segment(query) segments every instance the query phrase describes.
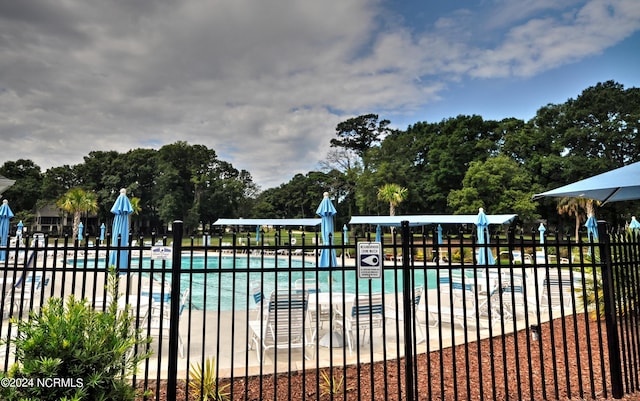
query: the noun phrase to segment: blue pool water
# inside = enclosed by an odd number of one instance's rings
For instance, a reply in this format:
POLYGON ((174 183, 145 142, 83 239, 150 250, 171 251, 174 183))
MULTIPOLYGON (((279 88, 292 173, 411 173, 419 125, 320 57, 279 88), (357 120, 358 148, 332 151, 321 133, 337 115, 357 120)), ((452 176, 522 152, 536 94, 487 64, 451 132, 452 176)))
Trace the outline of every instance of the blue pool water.
MULTIPOLYGON (((262 272, 261 268, 274 269, 276 258, 239 258, 227 257, 210 256, 206 258, 202 256, 182 257, 183 267, 193 272, 181 274, 181 290, 191 287, 191 305, 197 309, 216 310, 231 310, 233 304, 236 310, 247 309, 247 301, 254 302, 250 294, 250 283, 261 281, 265 294, 270 294, 274 289, 291 288, 298 279, 304 278, 317 280, 321 291, 329 291, 330 276, 332 280, 332 291, 357 293, 382 292, 382 279, 357 279, 355 271, 334 270, 331 276, 329 270, 292 271, 282 271, 262 272), (235 269, 247 269, 247 260, 249 260, 248 270, 255 269, 260 271, 253 272, 239 271, 235 269)), ((386 293, 401 291, 402 287, 401 273, 390 269, 384 272, 384 289, 386 293)), ((423 285, 427 288, 436 288, 436 269, 415 270, 415 285, 423 285)), ((292 268, 303 268, 301 260, 277 259, 278 267, 288 268, 290 263, 292 268)), ((151 265, 149 258, 143 258, 141 267, 148 269, 151 265)), ((139 259, 133 257, 130 263, 134 266, 139 266, 139 259)), ((168 269, 172 265, 170 260, 165 262, 168 269)), ((105 263, 103 259, 98 261, 98 267, 105 263)), ((155 274, 156 279, 161 279, 160 274, 155 274)), ((170 274, 166 274, 166 279, 170 280, 170 274)), ((161 266, 156 262, 155 267, 161 266)))

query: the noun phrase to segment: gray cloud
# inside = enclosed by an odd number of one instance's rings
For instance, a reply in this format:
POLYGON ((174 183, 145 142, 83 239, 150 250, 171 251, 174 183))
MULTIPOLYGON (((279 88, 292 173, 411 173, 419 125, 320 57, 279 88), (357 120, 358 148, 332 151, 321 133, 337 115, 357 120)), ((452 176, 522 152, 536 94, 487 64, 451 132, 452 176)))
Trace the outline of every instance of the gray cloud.
POLYGON ((418 30, 404 26, 380 3, 368 0, 305 2, 238 0, 171 0, 147 2, 70 0, 66 2, 25 0, 0 3, 0 131, 6 143, 3 160, 31 159, 43 168, 78 163, 92 150, 126 150, 139 147, 157 147, 180 140, 207 145, 236 167, 250 171, 257 183, 265 188, 283 183, 297 173, 311 171, 327 152, 338 122, 362 113, 410 115, 439 98, 449 83, 470 77, 495 78, 514 76, 529 76, 603 51, 639 29, 640 12, 637 1, 574 1, 558 12, 555 2, 530 2, 530 7, 515 8, 521 1, 504 1, 482 10, 457 10, 439 19, 434 26, 418 30), (472 39, 481 33, 499 38, 496 43, 472 39), (491 14, 490 24, 468 23, 491 14))

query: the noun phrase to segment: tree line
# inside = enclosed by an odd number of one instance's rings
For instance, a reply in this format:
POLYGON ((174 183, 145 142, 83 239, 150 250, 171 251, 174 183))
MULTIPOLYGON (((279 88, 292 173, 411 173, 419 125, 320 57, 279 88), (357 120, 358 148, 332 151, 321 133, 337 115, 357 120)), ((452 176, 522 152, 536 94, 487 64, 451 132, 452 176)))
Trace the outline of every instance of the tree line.
MULTIPOLYGON (((542 220, 563 231, 564 218, 573 220, 566 230, 572 229, 575 217, 584 221, 589 205, 564 201, 561 207, 555 199, 531 200, 534 194, 640 160, 640 89, 624 87, 612 80, 588 88, 564 103, 543 105, 530 121, 507 117, 501 121, 485 120, 479 115, 461 115, 436 122, 418 122, 402 130, 390 129, 390 122, 373 113, 347 119, 338 124, 327 155, 316 171, 296 175, 278 187, 260 190, 248 171, 239 170, 217 157, 215 150, 203 146, 177 142, 157 149, 135 149, 125 153, 110 151, 92 151, 78 165, 55 167, 44 172, 30 160, 7 161, 0 168, 0 174, 17 182, 3 194, 16 214, 28 222, 36 207, 57 202, 70 189, 79 187, 96 194, 99 219, 111 219, 109 210, 121 187, 138 199, 139 213, 136 217, 138 228, 159 232, 174 219, 183 220, 186 233, 192 233, 201 225, 207 230, 218 217, 277 218, 313 217, 324 192, 330 192, 337 209, 339 227, 353 215, 387 215, 391 206, 396 214, 475 214, 480 206, 489 214, 517 213, 524 230, 534 230, 542 220), (402 190, 401 198, 389 203, 398 193, 388 193, 389 185, 402 190)), ((601 207, 596 213, 614 224, 622 224, 638 209, 635 201, 601 207)))

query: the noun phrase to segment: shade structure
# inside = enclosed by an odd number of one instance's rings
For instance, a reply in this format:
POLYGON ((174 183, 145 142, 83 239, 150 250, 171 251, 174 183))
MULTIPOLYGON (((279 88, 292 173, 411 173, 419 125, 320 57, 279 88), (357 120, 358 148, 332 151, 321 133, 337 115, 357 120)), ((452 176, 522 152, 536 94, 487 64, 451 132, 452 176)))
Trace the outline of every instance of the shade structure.
MULTIPOLYGON (((114 214, 114 218, 112 228, 112 245, 115 247, 119 246, 124 247, 129 246, 129 216, 133 210, 130 201, 126 195, 126 189, 123 188, 110 211, 114 214)), ((120 270, 126 269, 128 265, 128 251, 124 249, 117 252, 113 252, 110 254, 109 265, 115 266, 120 270)))
MULTIPOLYGON (((481 245, 488 243, 489 233, 488 228, 489 222, 483 208, 479 208, 479 212, 477 216, 476 224, 477 228, 477 243, 481 245)), ((495 264, 495 260, 491 251, 488 247, 484 246, 480 246, 478 250, 477 263, 481 265, 491 265, 495 264)))
POLYGON ((0 194, 1 194, 7 189, 12 186, 15 182, 15 180, 12 180, 2 176, 0 176, 0 194))
POLYGON ((267 218, 261 219, 225 218, 221 218, 212 224, 215 226, 256 226, 254 225, 266 226, 283 227, 287 226, 291 227, 296 226, 316 226, 321 224, 321 218, 299 218, 285 219, 267 218))
POLYGON ((80 222, 78 226, 78 234, 77 238, 79 242, 83 240, 83 233, 84 227, 82 222, 80 222))
MULTIPOLYGON (((316 214, 321 217, 321 233, 324 246, 332 246, 332 237, 334 230, 333 219, 337 212, 330 199, 327 191, 323 195, 323 199, 317 209, 316 214)), ((335 267, 337 263, 335 251, 334 249, 326 248, 321 250, 318 267, 335 267)))
POLYGON ((548 191, 534 195, 534 199, 545 197, 574 197, 599 200, 603 203, 629 200, 640 199, 640 161, 597 175, 548 191))
POLYGON ((375 240, 377 242, 381 242, 382 240, 382 230, 381 225, 377 225, 376 227, 375 240))
MULTIPOLYGON (((348 224, 360 224, 388 226, 395 226, 400 227, 403 221, 408 221, 410 226, 422 226, 434 224, 475 224, 477 218, 477 214, 471 214, 467 215, 406 215, 384 216, 352 216, 348 224)), ((518 215, 514 214, 501 214, 499 215, 486 215, 489 224, 509 224, 515 221, 518 215)))
POLYGON ((0 261, 6 260, 7 251, 4 249, 8 244, 8 240, 10 220, 14 215, 10 208, 6 199, 2 201, 2 206, 0 206, 0 246, 4 248, 0 251, 0 261))
POLYGON ((102 223, 100 227, 100 236, 99 238, 100 242, 104 241, 105 237, 105 234, 106 228, 104 223, 102 223))
POLYGON ((543 223, 540 223, 538 230, 540 234, 540 243, 543 244, 544 244, 545 240, 545 233, 546 229, 543 223))

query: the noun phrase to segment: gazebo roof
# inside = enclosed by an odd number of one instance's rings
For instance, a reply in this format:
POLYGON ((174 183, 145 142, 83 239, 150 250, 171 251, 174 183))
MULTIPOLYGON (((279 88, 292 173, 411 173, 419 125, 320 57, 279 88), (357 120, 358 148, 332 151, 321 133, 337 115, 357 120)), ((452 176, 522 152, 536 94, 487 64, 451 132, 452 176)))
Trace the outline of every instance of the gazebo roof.
POLYGON ((234 225, 253 226, 261 226, 265 225, 270 226, 316 226, 321 224, 321 218, 303 218, 281 219, 268 218, 260 219, 253 219, 249 218, 245 219, 219 218, 213 225, 221 226, 222 225, 230 226, 234 225))
MULTIPOLYGON (((435 224, 475 224, 478 214, 471 215, 415 215, 393 216, 353 216, 348 224, 369 224, 385 226, 400 226, 402 221, 409 221, 409 225, 416 226, 435 224)), ((518 214, 499 214, 495 215, 486 215, 490 224, 508 224, 515 220, 518 214)))

